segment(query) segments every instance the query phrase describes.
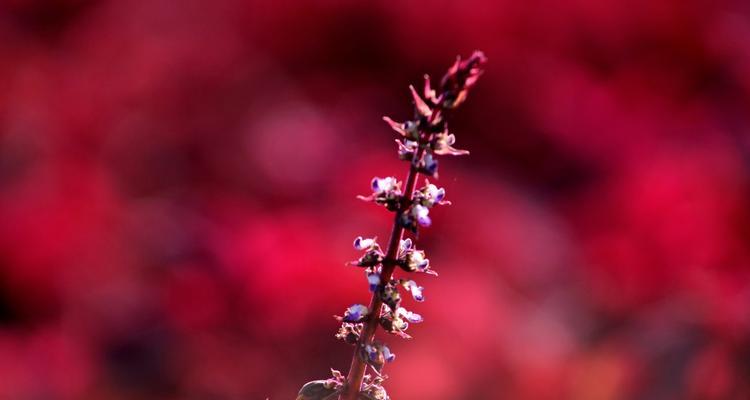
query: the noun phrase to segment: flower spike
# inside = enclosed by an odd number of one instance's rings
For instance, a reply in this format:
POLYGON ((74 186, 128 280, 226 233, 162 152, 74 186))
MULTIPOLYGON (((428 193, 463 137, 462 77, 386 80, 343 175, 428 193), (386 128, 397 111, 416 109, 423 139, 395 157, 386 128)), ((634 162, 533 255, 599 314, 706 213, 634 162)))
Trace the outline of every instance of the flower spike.
POLYGON ((382 384, 385 378, 382 372, 384 366, 396 358, 387 345, 373 339, 377 328, 381 327, 387 332, 405 339, 412 339, 406 332, 410 325, 423 322, 422 316, 403 307, 400 290, 406 290, 416 302, 424 302, 424 288, 411 279, 394 276, 398 267, 398 274, 417 272, 436 276, 424 251, 415 247, 413 238, 403 237, 407 230, 417 235, 419 229, 432 225, 430 210, 437 205, 448 205, 445 189, 425 179, 422 187, 416 188, 420 174, 431 179, 438 179, 438 155, 468 155, 468 151, 455 148, 456 136, 448 130, 447 111, 454 109, 465 101, 469 89, 477 82, 487 58, 477 50, 467 59, 457 58, 440 82, 439 87, 433 87, 429 76, 425 74, 421 96, 413 85, 409 87, 414 109, 414 117, 404 122, 398 122, 384 115, 383 120, 399 135, 396 139, 398 158, 409 162, 408 177, 402 182, 392 176, 374 177, 370 182, 370 195, 357 197, 361 200, 378 204, 395 213, 393 226, 389 241, 382 249, 375 237, 358 236, 352 241, 353 248, 362 253, 359 259, 350 263, 363 268, 371 297, 369 305, 353 304, 346 309, 343 316, 334 316, 341 324, 335 337, 355 347, 350 370, 346 376, 332 369, 332 378, 307 382, 299 392, 297 400, 390 400, 382 384))

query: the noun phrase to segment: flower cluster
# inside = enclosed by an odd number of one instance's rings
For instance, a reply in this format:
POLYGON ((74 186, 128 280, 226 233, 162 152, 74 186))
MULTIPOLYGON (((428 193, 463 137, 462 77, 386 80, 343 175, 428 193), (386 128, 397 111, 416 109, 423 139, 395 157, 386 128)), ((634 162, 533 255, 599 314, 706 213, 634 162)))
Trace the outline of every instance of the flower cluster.
POLYGON ((445 190, 434 185, 425 180, 425 186, 414 192, 412 196, 412 201, 410 207, 405 210, 399 217, 399 223, 405 228, 415 233, 418 226, 428 227, 433 222, 429 216, 429 212, 432 207, 436 205, 448 205, 451 203, 443 200, 445 196, 445 190))
POLYGON ((358 196, 359 199, 366 201, 371 201, 385 206, 389 211, 393 211, 397 210, 402 200, 401 183, 394 177, 388 177, 384 178, 374 177, 371 182, 371 188, 373 192, 370 196, 358 196))
POLYGON ((372 338, 378 325, 390 333, 403 338, 412 338, 406 332, 410 325, 423 322, 422 316, 403 307, 400 289, 407 291, 416 302, 424 301, 424 288, 412 279, 393 277, 396 266, 406 273, 419 272, 436 276, 424 251, 416 249, 411 238, 402 238, 405 231, 417 232, 418 227, 427 227, 431 225, 430 211, 434 206, 451 204, 445 200, 446 191, 425 179, 423 187, 415 188, 419 174, 434 178, 438 178, 438 155, 463 155, 469 152, 454 148, 455 135, 448 131, 446 112, 458 106, 465 100, 468 90, 481 74, 481 65, 486 61, 482 52, 475 52, 469 59, 456 61, 442 80, 439 92, 432 89, 427 75, 422 96, 410 85, 410 90, 415 110, 413 119, 400 123, 387 117, 383 118, 400 136, 397 140, 399 159, 410 161, 409 175, 404 183, 393 177, 373 178, 370 186, 372 194, 358 198, 384 206, 395 214, 393 232, 385 252, 375 238, 358 236, 352 244, 355 249, 364 253, 349 264, 364 268, 368 289, 373 296, 369 307, 362 304, 354 304, 347 308, 342 316, 334 316, 342 324, 335 337, 355 346, 352 368, 345 380, 336 370, 332 379, 311 382, 303 387, 298 400, 334 399, 347 400, 389 400, 382 386, 384 365, 395 360, 395 354, 383 343, 372 338), (376 373, 375 379, 365 374, 368 365, 376 373))
POLYGON ((361 349, 361 357, 367 364, 372 366, 376 373, 379 375, 386 362, 392 362, 396 357, 385 344, 378 342, 374 342, 366 345, 361 349))
POLYGON ((399 247, 397 254, 397 265, 407 272, 420 272, 436 276, 439 274, 430 268, 430 261, 426 257, 425 252, 421 250, 417 250, 413 245, 412 240, 407 238, 407 239, 401 241, 399 247))

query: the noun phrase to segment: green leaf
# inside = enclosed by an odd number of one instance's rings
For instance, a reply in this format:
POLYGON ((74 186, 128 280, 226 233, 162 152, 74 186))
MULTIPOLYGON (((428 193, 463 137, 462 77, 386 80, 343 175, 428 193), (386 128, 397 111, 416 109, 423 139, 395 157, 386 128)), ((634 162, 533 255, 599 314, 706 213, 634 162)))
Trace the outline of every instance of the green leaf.
POLYGON ((334 387, 329 380, 317 380, 306 383, 300 390, 296 400, 330 400, 334 399, 334 395, 337 395, 339 391, 334 387))

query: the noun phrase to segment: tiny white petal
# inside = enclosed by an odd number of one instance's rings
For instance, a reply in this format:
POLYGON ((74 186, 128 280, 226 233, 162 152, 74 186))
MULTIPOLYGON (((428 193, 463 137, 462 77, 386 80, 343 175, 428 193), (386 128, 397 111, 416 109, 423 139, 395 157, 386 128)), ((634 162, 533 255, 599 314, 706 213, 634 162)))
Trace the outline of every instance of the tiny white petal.
POLYGON ((354 240, 353 245, 356 250, 362 250, 366 249, 370 247, 375 243, 374 239, 370 238, 364 238, 360 236, 359 236, 354 240))
POLYGON ((412 245, 412 242, 410 238, 408 238, 400 241, 400 249, 401 251, 405 251, 411 249, 412 245))

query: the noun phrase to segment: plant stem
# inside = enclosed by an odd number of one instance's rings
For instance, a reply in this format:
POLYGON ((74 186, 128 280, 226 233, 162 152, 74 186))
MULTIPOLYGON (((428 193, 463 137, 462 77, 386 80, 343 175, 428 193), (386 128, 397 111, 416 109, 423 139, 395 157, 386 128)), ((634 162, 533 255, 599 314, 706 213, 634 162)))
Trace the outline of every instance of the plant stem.
POLYGON ((421 145, 416 152, 412 160, 403 193, 402 203, 396 213, 380 277, 381 286, 373 294, 369 305, 370 315, 366 322, 354 351, 350 368, 347 378, 345 391, 340 395, 339 400, 356 400, 362 384, 367 364, 360 358, 360 349, 372 342, 376 330, 379 324, 382 301, 380 297, 381 287, 390 281, 396 266, 397 254, 404 231, 399 221, 401 214, 411 204, 414 190, 419 173, 417 167, 417 162, 424 156, 425 148, 421 145))

